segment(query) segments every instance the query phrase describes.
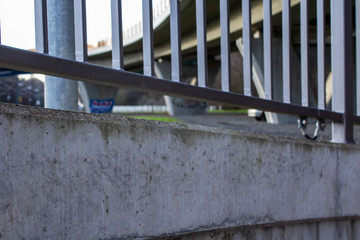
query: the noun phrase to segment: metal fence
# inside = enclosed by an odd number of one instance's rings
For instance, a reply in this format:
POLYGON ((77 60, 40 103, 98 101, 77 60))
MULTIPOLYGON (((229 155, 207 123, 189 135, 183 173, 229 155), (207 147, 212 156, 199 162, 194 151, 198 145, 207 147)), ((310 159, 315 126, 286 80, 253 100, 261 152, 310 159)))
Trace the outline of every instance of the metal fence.
POLYGON ((221 91, 207 87, 208 70, 207 61, 206 0, 196 0, 197 57, 198 65, 198 86, 193 86, 182 82, 181 38, 180 13, 180 0, 170 0, 170 8, 172 81, 154 78, 153 14, 152 7, 152 0, 143 0, 143 63, 144 75, 124 71, 124 61, 121 0, 111 0, 112 16, 112 54, 113 68, 107 68, 87 63, 86 17, 85 0, 74 0, 76 61, 68 60, 48 55, 48 42, 46 0, 35 0, 36 30, 36 53, 0 45, 0 66, 23 71, 33 72, 110 86, 127 88, 217 103, 226 105, 260 109, 265 111, 288 114, 298 116, 302 119, 315 118, 321 123, 327 120, 333 121, 333 141, 339 142, 353 143, 354 124, 360 124, 360 72, 356 73, 356 89, 354 84, 353 47, 353 42, 356 38, 356 66, 360 70, 360 20, 360 3, 356 1, 355 11, 356 15, 352 16, 354 6, 352 0, 331 0, 331 40, 333 87, 332 110, 325 110, 325 21, 324 0, 317 0, 317 19, 318 99, 318 108, 310 107, 308 94, 309 72, 308 0, 301 0, 300 5, 301 27, 301 106, 291 102, 290 48, 291 44, 291 0, 282 0, 283 101, 273 101, 272 18, 272 0, 263 0, 264 56, 264 81, 265 99, 252 96, 251 82, 252 78, 251 9, 251 0, 238 0, 242 7, 243 26, 242 35, 244 49, 243 63, 244 79, 244 94, 233 93, 230 88, 230 61, 229 0, 219 0, 221 35, 221 91), (353 17, 356 19, 356 37, 353 37, 353 17))

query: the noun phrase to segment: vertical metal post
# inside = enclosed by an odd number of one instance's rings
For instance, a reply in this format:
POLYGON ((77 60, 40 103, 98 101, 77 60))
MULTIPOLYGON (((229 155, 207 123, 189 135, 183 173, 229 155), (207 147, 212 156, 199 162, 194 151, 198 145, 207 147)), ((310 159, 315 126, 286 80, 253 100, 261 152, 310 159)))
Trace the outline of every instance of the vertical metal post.
POLYGON ((360 2, 358 1, 355 2, 356 12, 356 57, 356 91, 357 101, 356 107, 357 111, 356 112, 359 117, 360 115, 360 2))
POLYGON ((352 0, 343 0, 341 1, 331 0, 331 27, 332 33, 331 37, 333 82, 333 87, 332 110, 334 111, 343 113, 344 119, 343 124, 333 123, 332 130, 332 142, 354 143, 353 134, 353 102, 354 98, 353 91, 353 80, 352 33, 352 0))
POLYGON ((87 38, 86 17, 86 1, 84 0, 74 0, 74 16, 75 38, 75 56, 77 61, 81 61, 86 62, 87 60, 87 38))
POLYGON ((148 76, 154 76, 154 58, 153 31, 153 23, 152 4, 152 0, 142 0, 143 8, 143 62, 144 74, 148 76))
MULTIPOLYGON (((60 1, 56 0, 47 0, 48 20, 48 26, 49 54, 55 56, 67 59, 75 60, 74 26, 74 0, 64 0, 60 1)), ((45 85, 45 107, 48 108, 78 111, 78 82, 57 77, 46 76, 45 85)))
POLYGON ((221 0, 219 1, 220 7, 220 18, 221 40, 221 75, 222 91, 230 91, 231 81, 230 59, 230 44, 229 23, 229 0, 221 0))
POLYGON ((264 86, 265 98, 271 100, 272 98, 272 86, 273 82, 272 65, 272 0, 265 0, 264 2, 263 0, 264 8, 264 24, 263 22, 264 28, 264 38, 263 42, 264 46, 264 86))
POLYGON ((182 67, 181 44, 181 36, 180 13, 180 0, 171 0, 170 5, 170 19, 171 41, 171 59, 172 81, 177 82, 181 82, 182 76, 182 67))
POLYGON ((302 106, 309 106, 308 88, 309 66, 308 68, 309 60, 308 62, 309 56, 308 49, 309 45, 308 40, 308 0, 302 0, 301 3, 300 10, 301 8, 301 21, 300 19, 301 25, 301 90, 302 106))
POLYGON ((198 75, 198 86, 202 87, 206 87, 208 79, 208 75, 207 68, 208 64, 207 53, 207 47, 206 16, 206 1, 204 0, 196 0, 196 18, 197 40, 197 53, 198 75))
POLYGON ((111 0, 111 11, 112 33, 112 67, 115 69, 124 69, 123 39, 122 32, 122 8, 121 3, 122 5, 122 0, 111 0))
POLYGON ((48 53, 48 37, 47 16, 47 1, 45 0, 34 0, 35 23, 35 33, 36 47, 36 51, 42 53, 48 53))
POLYGON ((318 63, 317 61, 318 75, 317 73, 318 79, 318 108, 321 109, 325 109, 325 104, 326 100, 325 99, 325 18, 324 14, 325 10, 324 5, 324 0, 317 0, 317 55, 318 63))
POLYGON ((243 27, 243 38, 244 52, 243 61, 244 83, 244 95, 252 96, 251 95, 251 91, 252 69, 252 47, 251 40, 252 36, 251 27, 251 1, 249 0, 242 0, 242 5, 243 27))
POLYGON ((291 57, 290 53, 291 47, 291 21, 290 4, 290 0, 283 0, 282 23, 282 33, 283 47, 282 51, 283 57, 283 102, 286 103, 291 103, 291 57))

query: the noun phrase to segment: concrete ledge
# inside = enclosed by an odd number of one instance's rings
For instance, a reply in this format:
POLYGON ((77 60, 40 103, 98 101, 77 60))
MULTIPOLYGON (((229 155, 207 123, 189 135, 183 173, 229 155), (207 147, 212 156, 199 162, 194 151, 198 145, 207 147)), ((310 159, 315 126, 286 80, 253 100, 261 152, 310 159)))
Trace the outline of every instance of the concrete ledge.
POLYGON ((131 119, 119 116, 76 113, 0 104, 0 197, 0 236, 5 239, 108 239, 145 238, 177 235, 186 233, 233 227, 240 227, 281 222, 360 216, 360 145, 351 145, 311 142, 287 138, 275 138, 235 131, 181 124, 163 123, 131 119))
POLYGON ((328 240, 333 239, 337 239, 341 240, 346 239, 359 239, 360 235, 360 220, 357 218, 337 218, 333 219, 314 219, 310 221, 302 222, 291 222, 271 224, 258 225, 247 227, 239 227, 192 233, 176 236, 177 237, 162 238, 162 240, 168 240, 172 239, 181 240, 224 240, 222 239, 231 240, 269 240, 276 239, 280 240, 297 239, 324 239, 328 240))

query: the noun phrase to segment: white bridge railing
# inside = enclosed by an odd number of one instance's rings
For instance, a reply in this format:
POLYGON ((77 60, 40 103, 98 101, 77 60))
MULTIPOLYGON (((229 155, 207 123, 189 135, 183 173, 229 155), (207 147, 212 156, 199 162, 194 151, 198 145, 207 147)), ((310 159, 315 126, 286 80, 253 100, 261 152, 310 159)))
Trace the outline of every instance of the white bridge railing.
POLYGON ((265 98, 259 98, 251 95, 252 66, 251 0, 238 1, 242 8, 242 35, 244 50, 243 70, 244 74, 244 94, 231 92, 230 61, 230 42, 229 21, 230 15, 229 0, 219 0, 221 39, 221 90, 208 88, 206 5, 206 0, 196 0, 197 59, 198 65, 198 87, 182 83, 181 22, 180 0, 170 0, 170 5, 165 1, 161 8, 155 11, 156 18, 153 20, 152 0, 143 0, 143 23, 123 33, 121 21, 122 17, 121 0, 112 0, 112 56, 113 68, 105 68, 87 63, 87 53, 85 0, 74 0, 75 16, 76 62, 48 55, 46 0, 35 0, 37 53, 0 45, 0 66, 14 69, 40 73, 111 86, 129 88, 229 105, 260 109, 266 111, 289 114, 299 116, 302 121, 309 117, 317 119, 320 127, 325 120, 333 121, 333 141, 351 143, 354 139, 354 124, 360 124, 360 73, 353 67, 353 53, 356 52, 356 69, 360 68, 360 5, 358 0, 355 7, 352 0, 331 0, 331 40, 333 87, 332 110, 325 110, 325 16, 324 0, 317 0, 317 76, 317 89, 318 103, 316 108, 309 106, 309 32, 308 0, 300 0, 301 34, 301 90, 301 106, 291 102, 291 59, 290 55, 291 41, 291 7, 290 0, 282 0, 282 34, 283 98, 281 102, 273 100, 272 17, 272 0, 264 0, 263 8, 264 64, 264 84, 265 98), (154 56, 153 33, 154 25, 160 24, 156 19, 165 19, 170 11, 171 62, 172 80, 170 81, 154 77, 154 56), (141 33, 143 41, 143 63, 144 75, 124 71, 124 45, 136 38, 141 33), (353 18, 356 19, 356 32, 353 28, 353 18), (354 39, 356 40, 356 49, 352 48, 354 39), (353 8, 357 8, 353 17, 353 8), (357 73, 355 82, 353 73, 357 73))
MULTIPOLYGON (((153 28, 155 28, 161 24, 170 14, 170 4, 169 0, 160 0, 160 2, 158 3, 153 11, 153 28)), ((123 40, 124 46, 126 46, 142 38, 143 32, 143 23, 144 22, 140 21, 138 23, 123 31, 123 40)))

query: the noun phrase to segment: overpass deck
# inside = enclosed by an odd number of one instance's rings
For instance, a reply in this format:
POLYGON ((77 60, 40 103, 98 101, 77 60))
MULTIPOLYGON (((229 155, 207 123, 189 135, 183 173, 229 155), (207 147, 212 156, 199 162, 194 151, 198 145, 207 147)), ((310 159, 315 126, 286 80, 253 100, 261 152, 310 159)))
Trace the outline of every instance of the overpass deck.
MULTIPOLYGON (((183 59, 190 59, 196 56, 197 37, 196 36, 196 9, 194 0, 182 0, 181 7, 181 31, 182 45, 181 47, 183 59)), ((211 0, 207 2, 207 35, 208 55, 213 56, 218 55, 220 51, 220 34, 219 1, 215 0, 211 0)), ((141 26, 135 25, 131 31, 134 36, 123 35, 128 38, 136 40, 127 42, 124 38, 124 64, 127 69, 141 67, 143 59, 142 54, 142 37, 141 26)), ((155 59, 170 57, 171 52, 170 43, 170 19, 168 10, 167 17, 161 16, 163 21, 155 25, 154 34, 154 55, 155 59)), ((230 38, 233 46, 235 49, 235 40, 241 36, 243 24, 242 14, 240 1, 236 0, 230 0, 230 38)), ((252 27, 253 31, 262 30, 263 12, 262 0, 256 0, 252 2, 252 27)), ((293 25, 292 37, 295 41, 299 41, 300 35, 299 27, 300 25, 300 0, 291 1, 292 13, 292 17, 291 21, 293 25)), ((274 36, 281 37, 281 26, 282 0, 272 0, 273 4, 272 8, 274 36)), ((105 58, 111 60, 111 45, 89 51, 89 61, 96 63, 105 58)), ((310 35, 314 37, 316 34, 313 20, 316 19, 315 1, 309 1, 310 35)))

